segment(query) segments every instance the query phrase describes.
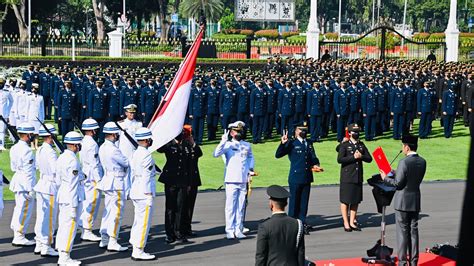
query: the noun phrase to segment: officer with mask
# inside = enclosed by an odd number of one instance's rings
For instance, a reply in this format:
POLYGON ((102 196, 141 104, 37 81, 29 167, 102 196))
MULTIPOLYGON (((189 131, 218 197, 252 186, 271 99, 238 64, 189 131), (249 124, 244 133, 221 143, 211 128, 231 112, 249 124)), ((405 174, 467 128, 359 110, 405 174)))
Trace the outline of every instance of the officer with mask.
POLYGON ((318 171, 312 169, 319 169, 319 160, 314 150, 313 143, 309 140, 307 140, 307 135, 308 129, 306 123, 297 123, 295 126, 295 138, 291 140, 288 137, 288 131, 285 132, 281 138, 281 142, 274 157, 281 158, 287 154, 291 164, 288 179, 291 197, 290 198, 288 214, 292 217, 301 220, 304 225, 305 234, 309 234, 309 226, 305 223, 308 207, 311 185, 314 180, 312 171, 318 171))

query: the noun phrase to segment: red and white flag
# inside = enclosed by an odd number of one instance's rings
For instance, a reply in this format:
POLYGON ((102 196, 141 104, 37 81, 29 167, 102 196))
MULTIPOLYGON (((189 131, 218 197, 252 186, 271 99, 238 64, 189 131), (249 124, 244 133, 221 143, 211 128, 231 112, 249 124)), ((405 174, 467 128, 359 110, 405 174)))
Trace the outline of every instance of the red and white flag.
POLYGON ((203 34, 203 28, 198 33, 197 37, 180 66, 175 77, 172 81, 170 87, 164 96, 148 127, 151 131, 153 135, 153 144, 149 149, 153 151, 161 147, 172 140, 182 132, 186 114, 191 88, 193 77, 195 70, 197 57, 203 34))

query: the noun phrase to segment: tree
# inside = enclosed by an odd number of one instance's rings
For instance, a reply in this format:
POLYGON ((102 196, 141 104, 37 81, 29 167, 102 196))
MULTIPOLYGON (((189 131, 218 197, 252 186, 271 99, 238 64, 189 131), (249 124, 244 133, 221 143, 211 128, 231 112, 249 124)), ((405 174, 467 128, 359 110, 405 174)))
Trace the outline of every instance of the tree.
POLYGON ((203 11, 207 21, 215 22, 219 20, 224 11, 224 4, 222 0, 184 0, 182 3, 182 13, 186 16, 190 18, 194 18, 196 19, 200 17, 201 11, 203 11))
POLYGON ((221 23, 221 28, 225 30, 228 29, 232 29, 236 27, 235 17, 233 12, 228 8, 226 8, 224 12, 224 16, 218 21, 221 23))
MULTIPOLYGON (((7 5, 7 7, 11 7, 14 12, 17 22, 19 32, 20 36, 20 44, 24 44, 27 42, 28 36, 28 28, 27 19, 25 16, 25 9, 26 7, 25 0, 1 0, 0 3, 3 3, 7 5)), ((6 11, 5 13, 5 18, 6 16, 6 11)))
POLYGON ((104 39, 105 33, 104 19, 104 15, 105 5, 102 0, 92 0, 92 4, 96 22, 97 32, 97 44, 100 45, 102 44, 104 39))

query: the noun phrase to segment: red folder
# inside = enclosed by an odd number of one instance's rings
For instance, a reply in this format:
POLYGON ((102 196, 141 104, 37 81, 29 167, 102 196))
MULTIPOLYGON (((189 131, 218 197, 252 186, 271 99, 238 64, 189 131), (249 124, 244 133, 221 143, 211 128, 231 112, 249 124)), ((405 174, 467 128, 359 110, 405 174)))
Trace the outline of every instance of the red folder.
POLYGON ((349 134, 348 129, 346 126, 345 134, 345 138, 350 139, 350 135, 349 134))
POLYGON ((379 169, 380 170, 387 174, 392 170, 390 165, 382 148, 381 147, 377 147, 372 154, 379 169))

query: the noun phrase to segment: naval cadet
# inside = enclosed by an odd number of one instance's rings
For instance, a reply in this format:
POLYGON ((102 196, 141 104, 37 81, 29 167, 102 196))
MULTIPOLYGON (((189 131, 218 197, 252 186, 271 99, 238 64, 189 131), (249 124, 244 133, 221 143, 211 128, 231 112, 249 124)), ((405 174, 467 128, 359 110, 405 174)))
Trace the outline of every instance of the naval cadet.
POLYGON ((305 261, 305 247, 303 229, 303 225, 301 221, 286 215, 285 210, 290 193, 283 187, 276 185, 272 185, 267 188, 267 194, 269 197, 269 207, 272 212, 272 216, 259 224, 257 240, 256 259, 255 265, 261 266, 274 265, 304 265, 305 261))
POLYGON ((295 126, 295 132, 294 139, 289 139, 287 131, 281 138, 281 142, 275 154, 275 158, 281 158, 287 154, 290 161, 290 168, 288 178, 289 187, 291 196, 290 195, 289 209, 288 213, 290 217, 297 218, 305 224, 305 234, 309 234, 310 227, 306 224, 306 219, 311 187, 311 183, 314 182, 312 168, 319 168, 320 163, 314 149, 312 141, 307 140, 307 133, 308 129, 306 123, 297 123, 295 126))

